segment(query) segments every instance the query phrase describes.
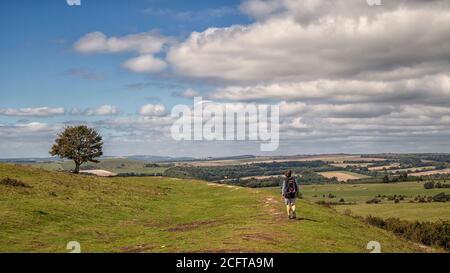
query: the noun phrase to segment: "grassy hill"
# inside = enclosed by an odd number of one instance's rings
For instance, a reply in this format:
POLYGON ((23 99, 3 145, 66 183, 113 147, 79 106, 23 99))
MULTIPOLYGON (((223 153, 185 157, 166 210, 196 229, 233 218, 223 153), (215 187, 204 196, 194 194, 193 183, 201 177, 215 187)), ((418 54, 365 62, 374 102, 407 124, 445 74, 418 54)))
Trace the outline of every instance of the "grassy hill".
POLYGON ((214 184, 198 181, 154 177, 150 178, 103 178, 80 176, 15 165, 0 164, 0 179, 7 177, 21 180, 31 187, 0 186, 0 252, 68 252, 65 247, 68 241, 79 241, 83 252, 367 252, 366 246, 369 241, 380 241, 383 252, 415 252, 423 249, 383 230, 369 226, 354 219, 337 213, 330 209, 302 201, 298 206, 300 220, 290 221, 286 219, 281 198, 270 190, 259 190, 214 184))

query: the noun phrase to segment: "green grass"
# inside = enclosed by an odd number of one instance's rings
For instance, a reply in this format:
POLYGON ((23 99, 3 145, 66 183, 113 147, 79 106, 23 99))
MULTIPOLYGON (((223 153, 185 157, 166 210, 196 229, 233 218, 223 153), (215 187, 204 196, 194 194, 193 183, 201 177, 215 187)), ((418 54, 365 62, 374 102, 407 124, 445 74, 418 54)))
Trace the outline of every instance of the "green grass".
POLYGON ((68 241, 79 241, 83 252, 367 252, 366 245, 369 241, 380 241, 383 252, 415 252, 424 250, 414 244, 399 238, 386 231, 368 225, 324 207, 303 201, 298 204, 299 221, 289 221, 284 214, 284 206, 278 193, 268 190, 259 190, 206 183, 206 182, 155 177, 139 178, 102 178, 53 172, 22 166, 0 164, 0 178, 11 177, 29 184, 33 188, 17 188, 0 185, 0 252, 68 252, 65 248, 68 241))
POLYGON ((336 206, 336 210, 340 212, 344 212, 348 209, 354 215, 365 216, 370 215, 380 217, 385 219, 393 217, 411 221, 431 221, 435 222, 441 220, 445 220, 450 221, 450 203, 432 203, 416 204, 402 203, 400 204, 383 204, 371 205, 367 204, 353 205, 336 206))
MULTIPOLYGON (((82 169, 90 168, 91 169, 99 169, 108 171, 116 173, 128 173, 151 174, 159 174, 164 172, 168 167, 163 166, 149 167, 144 166, 148 163, 142 161, 119 158, 109 158, 103 160, 99 163, 87 163, 82 165, 82 169)), ((46 170, 55 171, 69 171, 74 169, 74 165, 73 161, 62 160, 60 161, 53 162, 49 162, 35 163, 30 166, 42 168, 46 170)))
POLYGON ((409 203, 409 201, 418 195, 425 196, 433 196, 442 192, 450 193, 450 189, 434 189, 426 190, 423 186, 423 182, 404 182, 406 183, 384 184, 350 184, 316 185, 302 186, 302 192, 305 199, 315 202, 323 200, 337 202, 342 198, 347 202, 356 202, 356 205, 337 206, 335 207, 339 212, 343 212, 348 209, 355 215, 364 216, 372 215, 384 218, 391 217, 396 217, 407 220, 429 221, 446 220, 450 220, 450 203, 409 203), (407 195, 406 200, 396 204, 393 201, 383 200, 381 204, 366 204, 367 201, 379 195, 407 195), (333 199, 328 198, 329 193, 333 194, 337 197, 333 199), (323 195, 327 196, 324 199, 323 195))

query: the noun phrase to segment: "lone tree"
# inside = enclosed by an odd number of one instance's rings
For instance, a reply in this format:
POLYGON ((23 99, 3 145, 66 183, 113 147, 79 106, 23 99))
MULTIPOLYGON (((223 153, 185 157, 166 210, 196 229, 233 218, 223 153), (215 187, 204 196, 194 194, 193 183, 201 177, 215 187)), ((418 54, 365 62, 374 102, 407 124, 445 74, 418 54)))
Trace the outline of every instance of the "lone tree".
POLYGON ((80 167, 83 163, 90 162, 98 163, 99 161, 94 159, 103 155, 102 148, 103 145, 102 138, 96 130, 83 125, 84 126, 68 126, 63 132, 59 134, 50 152, 49 153, 53 156, 58 156, 62 158, 72 159, 75 163, 75 168, 74 173, 79 173, 80 167))

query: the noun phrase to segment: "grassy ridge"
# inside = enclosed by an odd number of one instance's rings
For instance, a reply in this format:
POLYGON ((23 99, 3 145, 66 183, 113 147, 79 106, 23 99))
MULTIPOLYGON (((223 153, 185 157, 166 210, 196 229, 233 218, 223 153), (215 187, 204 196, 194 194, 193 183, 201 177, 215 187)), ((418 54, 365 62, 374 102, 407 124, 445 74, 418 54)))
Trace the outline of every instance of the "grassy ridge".
POLYGON ((284 207, 278 194, 270 190, 256 190, 196 181, 153 177, 149 178, 102 178, 78 176, 19 166, 0 164, 0 179, 7 177, 19 179, 33 188, 23 188, 0 185, 0 252, 68 252, 65 248, 68 241, 79 241, 83 252, 367 252, 366 245, 371 240, 380 241, 383 252, 414 252, 422 249, 387 232, 339 214, 332 210, 303 201, 298 205, 300 221, 288 221, 284 214, 284 207))

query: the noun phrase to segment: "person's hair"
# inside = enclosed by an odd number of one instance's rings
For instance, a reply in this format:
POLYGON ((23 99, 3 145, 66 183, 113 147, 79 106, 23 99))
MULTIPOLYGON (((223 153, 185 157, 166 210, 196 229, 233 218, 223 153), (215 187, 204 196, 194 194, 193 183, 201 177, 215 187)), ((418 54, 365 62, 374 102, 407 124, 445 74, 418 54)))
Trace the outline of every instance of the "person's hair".
POLYGON ((288 171, 284 171, 286 172, 284 173, 286 177, 291 177, 292 175, 292 171, 290 170, 286 170, 288 171))

